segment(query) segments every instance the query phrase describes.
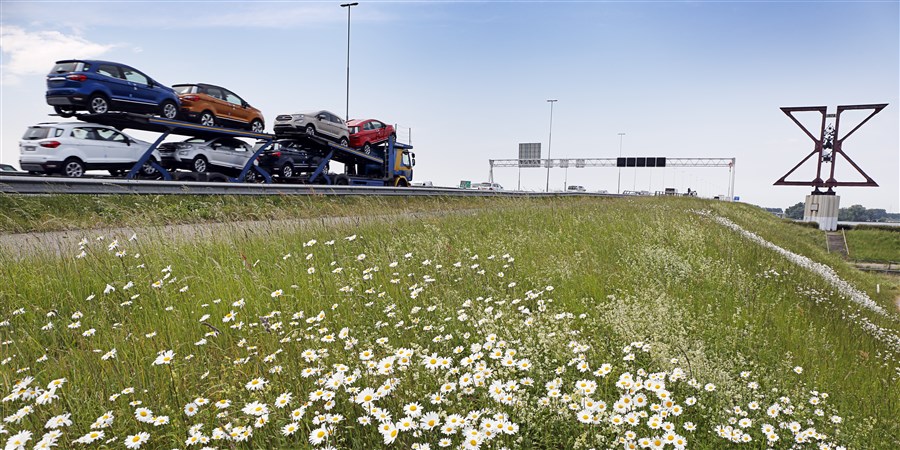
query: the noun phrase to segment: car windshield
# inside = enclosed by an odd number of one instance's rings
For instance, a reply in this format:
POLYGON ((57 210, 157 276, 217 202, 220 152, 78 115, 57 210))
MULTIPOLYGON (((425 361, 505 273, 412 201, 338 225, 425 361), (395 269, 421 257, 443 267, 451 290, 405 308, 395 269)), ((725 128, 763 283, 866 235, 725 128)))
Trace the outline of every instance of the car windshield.
POLYGON ((193 85, 177 85, 173 86, 174 91, 178 94, 187 94, 192 93, 195 86, 193 85))
POLYGON ((34 140, 43 139, 48 137, 50 133, 50 128, 44 127, 29 127, 22 138, 24 140, 34 140))
POLYGON ((15 172, 16 170, 13 166, 4 164, 0 164, 0 171, 8 171, 15 172))
POLYGON ((66 62, 58 63, 52 68, 51 73, 61 73, 74 72, 81 71, 85 63, 74 61, 70 62, 66 62))

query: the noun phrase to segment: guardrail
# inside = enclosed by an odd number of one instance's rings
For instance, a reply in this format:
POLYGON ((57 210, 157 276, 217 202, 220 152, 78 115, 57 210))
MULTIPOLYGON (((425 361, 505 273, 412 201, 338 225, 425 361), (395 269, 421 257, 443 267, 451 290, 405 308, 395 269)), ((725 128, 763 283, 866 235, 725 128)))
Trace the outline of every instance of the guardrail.
POLYGON ((0 178, 0 193, 13 194, 78 194, 101 195, 126 194, 214 195, 368 195, 391 196, 461 196, 494 197, 499 196, 516 197, 585 196, 620 197, 616 194, 584 193, 469 190, 456 188, 436 187, 387 187, 281 184, 231 183, 213 182, 138 180, 130 180, 117 178, 64 178, 35 176, 3 175, 0 178))

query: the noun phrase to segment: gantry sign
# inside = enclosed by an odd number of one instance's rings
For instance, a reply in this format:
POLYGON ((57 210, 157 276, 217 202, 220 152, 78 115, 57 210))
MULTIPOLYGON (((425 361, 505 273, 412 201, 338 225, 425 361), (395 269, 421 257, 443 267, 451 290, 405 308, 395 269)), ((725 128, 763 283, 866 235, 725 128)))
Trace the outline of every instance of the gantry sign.
POLYGON ((844 141, 875 115, 889 104, 869 104, 867 105, 848 105, 838 106, 835 114, 827 114, 827 106, 805 107, 785 107, 779 108, 798 125, 815 144, 814 150, 777 181, 773 185, 804 186, 814 186, 814 194, 821 194, 820 188, 827 188, 827 194, 834 194, 833 188, 838 186, 875 187, 879 185, 861 169, 842 149, 844 141), (839 134, 840 116, 846 110, 873 110, 870 114, 842 138, 839 134), (866 181, 839 181, 835 179, 835 168, 839 155, 843 157, 858 173, 864 177, 866 181), (810 181, 788 181, 786 178, 815 155, 817 156, 816 178, 810 181), (792 114, 796 112, 818 112, 822 115, 819 137, 817 138, 792 114), (830 164, 830 168, 825 167, 829 177, 823 181, 823 164, 830 164), (835 119, 833 124, 825 124, 829 118, 835 119))

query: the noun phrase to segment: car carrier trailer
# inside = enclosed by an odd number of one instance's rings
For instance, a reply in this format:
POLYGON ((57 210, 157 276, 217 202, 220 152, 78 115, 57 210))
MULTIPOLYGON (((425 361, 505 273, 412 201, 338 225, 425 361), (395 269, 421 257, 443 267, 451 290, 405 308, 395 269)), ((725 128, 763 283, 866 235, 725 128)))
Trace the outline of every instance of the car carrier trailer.
POLYGON ((111 126, 120 130, 131 129, 161 133, 126 175, 126 179, 134 179, 145 164, 149 164, 156 169, 165 180, 173 180, 173 173, 182 181, 193 180, 184 173, 171 172, 160 165, 160 161, 153 160, 152 154, 169 135, 178 135, 201 138, 230 137, 255 139, 260 143, 247 161, 237 177, 229 177, 223 174, 211 173, 204 175, 205 179, 195 177, 194 181, 217 181, 240 182, 255 181, 260 178, 265 184, 274 182, 270 173, 257 165, 258 158, 270 148, 276 139, 289 139, 301 143, 311 156, 317 157, 319 161, 314 170, 286 181, 311 184, 381 186, 409 186, 413 178, 413 167, 415 163, 415 154, 411 152, 412 146, 399 143, 392 137, 381 145, 375 147, 371 154, 339 145, 317 136, 302 134, 274 135, 243 130, 202 125, 195 123, 133 113, 110 113, 106 114, 80 114, 75 117, 82 121, 111 126), (346 169, 344 174, 329 173, 327 169, 332 161, 343 163, 346 169))

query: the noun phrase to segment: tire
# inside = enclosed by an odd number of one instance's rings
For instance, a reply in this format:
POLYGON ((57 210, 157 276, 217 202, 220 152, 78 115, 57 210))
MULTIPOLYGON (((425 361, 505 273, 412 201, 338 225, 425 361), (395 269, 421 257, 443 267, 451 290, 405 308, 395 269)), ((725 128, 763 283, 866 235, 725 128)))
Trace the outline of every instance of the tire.
POLYGON ((209 111, 204 111, 199 117, 198 122, 202 125, 211 127, 216 125, 216 119, 214 115, 209 111))
POLYGON ((76 111, 74 107, 58 106, 54 106, 55 112, 60 116, 64 118, 69 118, 74 116, 76 111))
POLYGON ((334 182, 335 185, 340 185, 345 186, 350 184, 350 180, 348 176, 344 175, 339 175, 335 177, 334 182))
POLYGON ((178 107, 175 102, 169 100, 165 100, 160 105, 160 115, 164 118, 171 120, 177 119, 178 114, 178 107))
POLYGON ((250 124, 250 130, 256 133, 264 133, 265 129, 264 123, 260 120, 258 119, 254 119, 250 124))
POLYGON ((64 161, 62 170, 62 174, 67 177, 72 178, 79 178, 83 176, 85 172, 85 166, 83 162, 76 158, 72 157, 64 161))
POLYGON ((366 142, 363 147, 362 150, 365 154, 370 155, 371 155, 372 151, 372 147, 370 143, 368 142, 366 142))
POLYGON ((213 172, 207 174, 207 181, 212 182, 226 182, 229 180, 228 179, 224 174, 213 172))
POLYGON ((201 173, 205 173, 208 169, 208 162, 205 157, 201 156, 196 157, 192 162, 192 166, 191 167, 193 172, 201 173))
POLYGON ((396 186, 399 187, 409 187, 408 181, 404 178, 399 178, 396 183, 396 186))
POLYGON ((281 178, 285 178, 285 179, 294 177, 293 176, 293 166, 289 163, 285 163, 281 168, 281 178))
POLYGON ((108 99, 104 95, 100 94, 93 94, 90 98, 88 102, 88 111, 92 114, 106 114, 110 109, 110 104, 108 99))
POLYGON ((344 137, 341 137, 338 144, 344 147, 349 147, 349 142, 348 138, 344 137))
POLYGON ((145 178, 154 179, 162 176, 157 169, 150 164, 157 161, 155 159, 151 158, 148 162, 143 165, 140 170, 140 175, 145 178))
POLYGON ((315 136, 316 132, 315 131, 315 127, 312 125, 310 124, 305 127, 305 133, 310 136, 315 136))

